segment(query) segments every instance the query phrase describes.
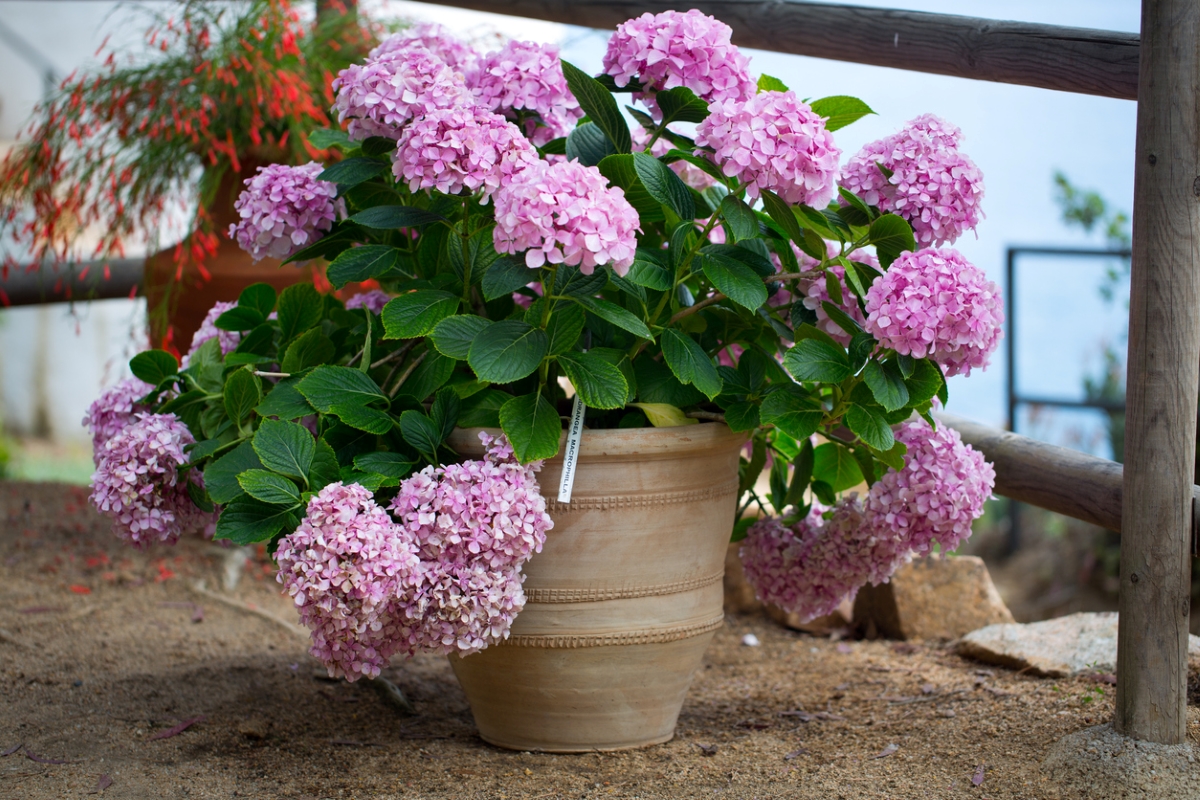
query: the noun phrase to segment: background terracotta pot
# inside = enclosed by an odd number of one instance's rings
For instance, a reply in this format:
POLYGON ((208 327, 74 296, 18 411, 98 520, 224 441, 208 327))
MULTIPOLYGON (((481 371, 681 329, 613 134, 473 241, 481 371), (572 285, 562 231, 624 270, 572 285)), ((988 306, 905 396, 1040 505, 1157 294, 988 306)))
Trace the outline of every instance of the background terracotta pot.
MULTIPOLYGON (((723 569, 738 496, 738 455, 747 437, 716 423, 675 428, 584 431, 571 504, 556 502, 562 457, 548 462, 538 477, 555 526, 548 534, 545 548, 524 567, 527 602, 506 642, 465 658, 451 657, 452 666, 467 695, 482 739, 510 749, 570 752, 625 749, 670 740, 689 684, 715 631, 723 624, 723 569)), ((474 457, 483 455, 476 428, 455 431, 449 442, 458 453, 474 457)))

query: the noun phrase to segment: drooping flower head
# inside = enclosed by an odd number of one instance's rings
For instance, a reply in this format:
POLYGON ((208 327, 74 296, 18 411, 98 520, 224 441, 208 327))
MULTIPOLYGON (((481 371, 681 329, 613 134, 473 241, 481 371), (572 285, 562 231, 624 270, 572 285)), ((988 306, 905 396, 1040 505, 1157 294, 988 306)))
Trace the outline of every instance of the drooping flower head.
POLYGON ((647 91, 635 94, 634 99, 644 101, 657 118, 660 113, 652 93, 662 90, 685 86, 706 102, 743 101, 753 96, 756 86, 748 71, 749 59, 731 43, 732 28, 692 8, 689 12, 667 11, 654 16, 648 13, 620 24, 609 40, 602 66, 604 73, 612 76, 617 86, 624 87, 634 78, 639 79, 647 91))
POLYGON ((539 162, 518 174, 494 195, 496 225, 493 236, 497 252, 512 254, 525 251, 526 264, 533 269, 546 263, 579 265, 583 273, 591 275, 596 265, 612 264, 617 273, 624 276, 634 259, 639 218, 619 187, 611 187, 597 168, 572 161, 552 164, 539 162))
POLYGON ((966 231, 975 229, 983 215, 980 207, 984 192, 982 173, 972 160, 959 150, 960 129, 933 115, 924 115, 911 121, 899 132, 867 145, 846 164, 842 172, 841 185, 870 204, 903 217, 911 223, 917 243, 928 246, 951 244, 966 231))
POLYGON ((191 344, 182 361, 182 366, 186 367, 194 354, 204 343, 214 338, 218 339, 222 354, 226 355, 236 349, 241 339, 241 333, 233 331, 227 331, 216 328, 215 322, 222 314, 237 306, 235 302, 217 301, 206 315, 200 326, 194 334, 191 344))
POLYGON ((375 289, 370 291, 357 293, 345 301, 345 309, 350 310, 361 308, 367 308, 374 314, 380 314, 384 306, 392 299, 392 295, 382 290, 375 289))
POLYGON ((137 412, 149 412, 148 407, 138 404, 139 400, 147 395, 154 387, 136 378, 128 378, 102 393, 89 407, 82 421, 83 426, 87 427, 92 437, 94 462, 98 463, 105 443, 122 431, 135 420, 137 412))
POLYGON ((404 612, 413 616, 403 628, 406 635, 406 650, 466 656, 508 638, 512 623, 525 604, 525 597, 522 587, 523 577, 518 569, 512 567, 491 570, 480 564, 468 565, 454 565, 425 570, 418 602, 408 605, 404 612))
POLYGON ((276 164, 259 168, 258 174, 245 181, 247 188, 241 193, 234 206, 242 220, 230 226, 229 235, 256 261, 266 257, 286 259, 302 248, 319 240, 332 227, 335 217, 336 184, 320 180, 316 177, 325 169, 321 164, 310 162, 299 167, 276 164))
POLYGON ((902 254, 868 290, 865 298, 867 315, 865 327, 883 346, 919 358, 930 357, 942 367, 946 375, 969 374, 973 368, 985 368, 1001 337, 1004 318, 1002 298, 998 286, 954 249, 927 249, 902 254))
POLYGON ((486 201, 502 184, 511 180, 514 174, 537 162, 537 153, 517 127, 503 117, 477 106, 433 109, 404 128, 399 138, 393 164, 393 172, 398 180, 407 182, 411 191, 434 189, 445 194, 457 194, 465 189, 472 193, 479 192, 486 201))
POLYGON ((972 522, 982 515, 984 503, 991 495, 995 482, 995 470, 979 452, 962 442, 959 432, 940 424, 936 431, 923 419, 901 424, 895 431, 896 440, 906 445, 905 467, 901 470, 890 470, 872 486, 866 501, 866 511, 872 525, 898 535, 916 555, 927 555, 936 541, 944 551, 953 551, 971 534, 972 522))
POLYGON ((280 568, 276 579, 294 601, 303 623, 311 629, 311 654, 325 664, 331 677, 345 677, 348 681, 377 676, 391 657, 402 649, 401 617, 396 606, 412 598, 422 580, 421 566, 413 548, 369 491, 357 484, 328 484, 308 502, 305 518, 294 531, 281 539, 275 556, 280 568))
POLYGON ((521 122, 524 134, 537 146, 542 146, 553 139, 566 136, 583 113, 575 97, 568 89, 559 59, 557 46, 521 41, 510 41, 500 50, 489 53, 482 60, 472 90, 478 104, 511 120, 521 122))
POLYGON ((730 99, 711 103, 709 116, 696 128, 696 145, 713 148, 713 155, 698 149, 697 155, 708 156, 730 177, 736 177, 747 186, 747 195, 758 198, 762 189, 773 191, 789 204, 803 203, 816 207, 825 206, 835 195, 840 152, 821 118, 791 92, 765 91, 744 100, 730 99))
POLYGON ((201 511, 190 499, 187 486, 189 480, 202 487, 201 475, 192 469, 186 478, 180 476, 179 469, 188 459, 183 447, 195 441, 187 427, 174 414, 150 414, 138 412, 134 421, 103 444, 92 480, 91 502, 99 511, 112 519, 114 533, 141 549, 153 542, 174 543, 183 532, 204 526, 210 516, 201 511))
POLYGON ((415 45, 424 47, 450 67, 463 74, 469 85, 473 85, 474 77, 478 70, 479 54, 469 45, 450 34, 444 26, 429 22, 419 22, 390 36, 369 52, 368 56, 369 60, 377 59, 394 52, 405 50, 415 45))
POLYGON ((464 74, 456 71, 434 53, 415 40, 381 53, 360 65, 352 65, 341 71, 331 85, 336 94, 334 107, 340 122, 348 122, 347 130, 351 139, 361 140, 374 136, 396 139, 405 125, 435 109, 473 105, 464 74))

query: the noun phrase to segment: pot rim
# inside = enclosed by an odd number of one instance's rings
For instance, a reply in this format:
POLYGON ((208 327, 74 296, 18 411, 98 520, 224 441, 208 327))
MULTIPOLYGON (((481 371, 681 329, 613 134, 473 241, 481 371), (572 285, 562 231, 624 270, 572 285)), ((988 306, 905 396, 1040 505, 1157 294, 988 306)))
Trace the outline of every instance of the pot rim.
MULTIPOLYGON (((732 431, 726 424, 717 422, 703 422, 699 424, 665 428, 586 429, 582 433, 580 447, 580 461, 633 461, 671 459, 685 457, 715 450, 740 449, 749 438, 749 433, 732 431)), ((478 436, 481 431, 497 437, 503 433, 498 427, 455 428, 448 439, 448 444, 457 452, 465 456, 480 456, 484 452, 478 436)), ((567 434, 564 430, 560 439, 559 454, 545 463, 561 463, 567 434)))

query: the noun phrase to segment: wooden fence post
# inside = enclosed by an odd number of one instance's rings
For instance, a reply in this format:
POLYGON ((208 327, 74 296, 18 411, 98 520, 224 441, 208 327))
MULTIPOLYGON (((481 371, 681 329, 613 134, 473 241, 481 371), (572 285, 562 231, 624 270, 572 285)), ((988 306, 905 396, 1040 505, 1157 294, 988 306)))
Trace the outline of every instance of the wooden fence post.
POLYGON ((1185 741, 1187 649, 1190 595, 1190 539, 1200 342, 1200 2, 1194 0, 1143 0, 1137 123, 1133 247, 1121 553, 1120 610, 1115 728, 1133 738, 1175 745, 1185 741))

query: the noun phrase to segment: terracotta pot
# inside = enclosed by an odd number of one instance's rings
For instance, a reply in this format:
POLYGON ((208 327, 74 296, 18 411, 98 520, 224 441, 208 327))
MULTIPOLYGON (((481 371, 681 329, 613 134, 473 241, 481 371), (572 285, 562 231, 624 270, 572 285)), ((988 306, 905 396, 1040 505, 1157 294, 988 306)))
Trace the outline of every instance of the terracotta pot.
MULTIPOLYGON (((451 657, 452 666, 467 695, 482 739, 509 749, 566 752, 625 749, 670 740, 689 684, 715 631, 723 624, 723 569, 738 496, 738 456, 746 437, 718 423, 675 428, 584 431, 571 504, 556 502, 562 457, 548 462, 538 477, 554 524, 543 550, 524 567, 527 604, 515 620, 509 640, 466 658, 451 657)), ((481 457, 477 428, 454 432, 449 443, 460 454, 481 457)))
POLYGON ((282 265, 278 259, 266 259, 256 262, 228 237, 229 226, 240 219, 232 207, 246 180, 256 174, 257 168, 270 162, 247 158, 239 172, 226 172, 220 183, 210 212, 219 241, 217 253, 203 261, 208 278, 192 266, 179 275, 173 258, 174 246, 148 257, 145 267, 143 289, 150 312, 150 335, 153 346, 161 346, 170 331, 170 343, 181 352, 186 352, 194 334, 213 305, 219 301, 234 302, 245 287, 258 282, 268 283, 278 291, 296 283, 313 281, 312 265, 282 265))

